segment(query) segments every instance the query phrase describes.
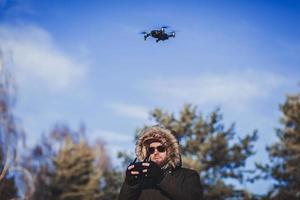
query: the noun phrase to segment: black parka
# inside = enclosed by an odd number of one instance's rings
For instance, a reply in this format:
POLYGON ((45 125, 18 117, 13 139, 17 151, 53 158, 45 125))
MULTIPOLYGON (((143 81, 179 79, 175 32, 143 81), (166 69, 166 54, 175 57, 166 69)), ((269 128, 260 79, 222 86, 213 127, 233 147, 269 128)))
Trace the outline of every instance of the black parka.
POLYGON ((147 141, 157 140, 163 144, 168 147, 168 163, 164 166, 165 172, 162 179, 160 183, 155 183, 148 179, 144 179, 139 181, 136 185, 131 186, 125 180, 124 182, 119 195, 119 200, 203 200, 202 193, 202 189, 200 181, 199 174, 195 171, 190 169, 182 168, 181 165, 181 158, 179 145, 177 140, 170 130, 161 127, 156 126, 148 128, 141 131, 137 141, 135 150, 137 157, 139 161, 143 161, 148 156, 146 151, 147 145, 147 141))
POLYGON ((154 185, 147 185, 147 183, 140 183, 136 185, 131 186, 124 182, 119 196, 119 200, 203 200, 202 195, 202 190, 198 173, 194 170, 183 168, 176 168, 172 173, 167 172, 162 180, 160 184, 154 185))

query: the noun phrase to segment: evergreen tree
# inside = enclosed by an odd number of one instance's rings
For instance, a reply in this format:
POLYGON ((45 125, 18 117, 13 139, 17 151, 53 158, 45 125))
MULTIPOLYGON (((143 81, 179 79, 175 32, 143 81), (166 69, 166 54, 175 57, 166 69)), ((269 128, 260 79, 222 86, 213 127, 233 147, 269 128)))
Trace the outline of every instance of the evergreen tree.
POLYGON ((276 181, 275 187, 273 189, 268 195, 269 199, 280 200, 286 199, 291 200, 300 200, 300 93, 293 95, 288 96, 285 102, 280 108, 283 115, 281 119, 282 128, 277 129, 277 134, 279 141, 267 148, 271 161, 271 166, 267 166, 266 169, 270 174, 276 181))
MULTIPOLYGON (((111 196, 109 193, 111 184, 106 185, 101 183, 106 183, 106 179, 111 180, 111 173, 107 173, 110 162, 106 152, 105 147, 102 141, 98 139, 92 146, 86 143, 84 126, 81 126, 79 130, 75 131, 71 130, 67 125, 61 124, 56 124, 53 128, 47 135, 42 135, 42 138, 34 148, 28 157, 23 160, 28 162, 24 163, 24 165, 33 174, 35 174, 34 180, 35 190, 30 199, 33 200, 49 200, 62 198, 59 193, 70 191, 64 191, 64 185, 70 182, 77 187, 78 181, 83 179, 83 177, 75 175, 82 170, 82 174, 85 166, 86 166, 86 173, 94 179, 88 179, 91 188, 92 185, 92 181, 96 181, 94 183, 100 189, 102 195, 98 195, 98 191, 95 192, 95 196, 91 199, 102 199, 106 196, 111 196), (73 159, 78 159, 78 163, 73 163, 73 160, 69 160, 65 163, 62 159, 68 156, 73 159), (70 173, 68 179, 63 179, 61 174, 68 170, 70 173), (91 171, 95 174, 95 176, 91 175, 91 171), (85 156, 86 153, 89 156, 85 156), (78 180, 75 179, 76 176, 78 180)), ((79 199, 76 197, 69 197, 72 198, 79 199)), ((86 196, 85 199, 90 197, 86 196)), ((88 186, 85 190, 89 188, 88 186)))
POLYGON ((112 170, 106 170, 103 175, 101 187, 101 198, 100 196, 99 200, 117 200, 118 198, 119 192, 121 188, 121 186, 123 182, 123 171, 121 172, 114 169, 110 169, 112 170))
POLYGON ((183 166, 197 170, 200 173, 204 188, 204 195, 206 200, 230 199, 234 198, 243 199, 250 199, 249 194, 245 191, 236 189, 233 185, 228 184, 225 180, 229 178, 242 182, 246 180, 245 174, 250 171, 245 170, 245 166, 247 158, 254 154, 253 145, 257 138, 255 130, 252 135, 247 135, 243 138, 239 138, 237 142, 235 139, 234 125, 232 125, 226 129, 222 123, 222 116, 219 112, 219 110, 212 112, 206 120, 201 113, 197 114, 197 107, 190 105, 185 105, 179 116, 176 119, 175 114, 164 112, 160 109, 156 109, 151 113, 156 122, 164 126, 165 127, 175 131, 174 133, 182 148, 182 158, 183 166))
POLYGON ((94 155, 92 149, 83 141, 81 141, 77 144, 73 142, 70 138, 66 138, 63 148, 59 151, 57 156, 54 160, 55 170, 54 178, 52 182, 52 188, 53 199, 58 200, 93 200, 99 198, 100 194, 99 185, 100 187, 100 175, 94 168, 94 155))
POLYGON ((54 169, 51 158, 57 155, 53 152, 52 147, 46 137, 43 137, 42 142, 41 140, 40 144, 36 145, 29 156, 23 160, 28 162, 23 163, 29 171, 33 174, 35 174, 34 179, 34 191, 31 197, 29 198, 32 200, 41 200, 39 199, 47 200, 51 200, 52 198, 51 184, 52 178, 54 174, 54 169))

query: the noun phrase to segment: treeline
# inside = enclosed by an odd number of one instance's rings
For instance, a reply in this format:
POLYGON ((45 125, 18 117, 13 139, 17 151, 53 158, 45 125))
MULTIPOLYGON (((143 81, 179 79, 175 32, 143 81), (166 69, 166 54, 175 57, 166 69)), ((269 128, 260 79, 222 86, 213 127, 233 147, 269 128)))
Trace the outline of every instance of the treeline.
MULTIPOLYGON (((247 134, 236 133, 234 124, 228 127, 224 126, 222 113, 217 109, 206 115, 202 114, 195 105, 184 105, 180 113, 166 112, 160 108, 155 109, 150 114, 157 123, 173 130, 182 148, 182 159, 184 167, 193 168, 199 172, 204 190, 205 200, 237 199, 250 200, 258 199, 265 200, 292 200, 300 199, 300 93, 287 96, 285 101, 280 107, 282 114, 276 133, 278 138, 278 142, 266 148, 270 159, 267 163, 257 163, 255 169, 248 169, 246 165, 247 160, 255 154, 254 146, 258 138, 258 131, 247 134), (237 188, 235 184, 231 184, 232 180, 242 184, 246 183, 253 184, 258 180, 269 180, 274 184, 271 190, 262 195, 258 195, 244 189, 237 188), (237 137, 244 134, 244 137, 237 137)), ((101 140, 97 141, 92 144, 88 143, 85 129, 82 125, 78 130, 73 130, 66 125, 60 124, 55 125, 49 133, 43 134, 39 141, 33 149, 26 148, 26 135, 20 125, 20 120, 15 117, 13 111, 15 104, 15 87, 13 78, 8 72, 4 65, 1 65, 0 82, 0 200, 16 199, 37 200, 116 200, 124 177, 123 169, 114 168, 111 163, 110 158, 101 140)), ((126 164, 130 158, 126 153, 120 152, 120 156, 126 164)))

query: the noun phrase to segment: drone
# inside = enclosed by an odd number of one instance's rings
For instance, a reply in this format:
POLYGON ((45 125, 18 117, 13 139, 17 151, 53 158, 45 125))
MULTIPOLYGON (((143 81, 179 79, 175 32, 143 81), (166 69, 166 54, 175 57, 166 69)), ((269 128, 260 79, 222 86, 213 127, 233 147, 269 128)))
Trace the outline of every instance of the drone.
POLYGON ((175 31, 169 32, 171 33, 167 33, 166 34, 165 29, 169 27, 167 26, 162 26, 161 29, 155 30, 153 30, 149 33, 145 32, 145 31, 140 33, 144 35, 144 40, 146 40, 149 36, 153 36, 151 37, 156 38, 156 42, 167 40, 171 37, 175 38, 175 31))

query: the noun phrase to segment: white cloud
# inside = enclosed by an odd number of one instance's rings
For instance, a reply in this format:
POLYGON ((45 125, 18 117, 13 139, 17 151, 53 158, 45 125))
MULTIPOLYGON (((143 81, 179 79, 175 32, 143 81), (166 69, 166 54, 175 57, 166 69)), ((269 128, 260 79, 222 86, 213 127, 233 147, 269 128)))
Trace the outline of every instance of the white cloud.
POLYGON ((62 90, 67 88, 83 79, 86 73, 87 68, 83 62, 75 59, 63 51, 47 31, 39 27, 31 25, 25 26, 0 26, 0 44, 6 56, 11 56, 12 64, 16 71, 16 76, 20 85, 45 85, 49 89, 62 90))
POLYGON ((132 142, 133 138, 134 138, 133 135, 129 135, 124 133, 118 133, 113 131, 105 130, 100 130, 102 129, 93 131, 92 132, 89 136, 91 136, 91 139, 94 140, 98 138, 106 142, 111 143, 120 143, 118 142, 125 143, 132 142))
POLYGON ((162 101, 167 102, 190 102, 201 106, 212 105, 219 105, 223 107, 228 107, 242 110, 244 109, 257 99, 271 97, 274 91, 280 87, 287 84, 292 84, 296 83, 278 74, 273 74, 272 72, 250 71, 246 71, 244 72, 218 73, 210 74, 203 74, 197 77, 164 78, 148 81, 140 88, 144 91, 149 91, 152 98, 158 98, 162 101))
POLYGON ((115 104, 110 104, 109 107, 116 113, 122 116, 123 116, 139 120, 144 121, 146 121, 149 117, 149 109, 143 106, 133 105, 124 104, 120 103, 113 103, 115 104))
POLYGON ((124 132, 122 133, 109 130, 97 129, 92 131, 91 131, 89 135, 88 136, 89 141, 92 142, 96 141, 98 139, 105 142, 106 149, 114 165, 115 166, 116 166, 120 165, 121 160, 117 158, 118 151, 119 152, 121 152, 125 150, 128 152, 133 153, 134 151, 135 144, 134 139, 134 132, 131 133, 133 134, 129 134, 124 132))

